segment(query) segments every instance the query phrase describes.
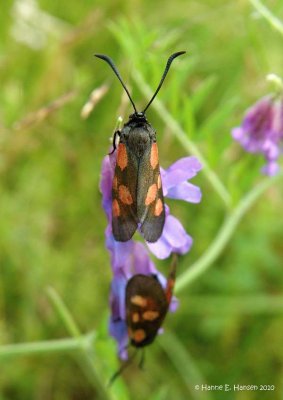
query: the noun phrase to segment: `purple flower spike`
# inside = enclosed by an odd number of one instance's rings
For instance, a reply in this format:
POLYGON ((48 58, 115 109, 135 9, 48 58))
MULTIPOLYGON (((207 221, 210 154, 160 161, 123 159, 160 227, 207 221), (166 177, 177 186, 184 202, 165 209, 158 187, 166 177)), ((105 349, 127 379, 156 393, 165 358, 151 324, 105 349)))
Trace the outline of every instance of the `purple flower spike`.
MULTIPOLYGON (((119 355, 121 359, 127 359, 128 355, 127 351, 128 335, 125 317, 126 312, 125 307, 125 292, 128 280, 134 275, 138 274, 149 275, 156 275, 158 280, 165 290, 167 282, 166 278, 156 270, 155 266, 149 255, 148 250, 142 243, 131 240, 124 242, 119 242, 115 240, 112 232, 112 183, 114 174, 116 159, 116 152, 111 155, 105 157, 103 161, 102 168, 100 187, 103 197, 102 201, 103 207, 107 216, 108 224, 105 231, 106 241, 106 246, 111 255, 111 261, 113 276, 110 298, 111 314, 109 326, 110 335, 117 341, 119 355)), ((164 196, 174 199, 180 199, 188 202, 197 203, 201 201, 201 193, 199 188, 187 182, 187 180, 193 178, 201 168, 201 165, 197 159, 193 157, 186 157, 179 160, 173 164, 166 170, 161 169, 161 174, 164 196)), ((148 247, 155 256, 161 259, 169 257, 172 252, 183 254, 190 250, 192 243, 192 239, 186 232, 179 220, 178 220, 170 214, 169 206, 165 205, 166 215, 165 223, 162 235, 156 243, 147 243, 148 247)), ((178 300, 173 296, 168 311, 175 312, 178 306, 178 300)))
POLYGON ((279 167, 277 163, 277 159, 282 152, 283 128, 283 104, 282 99, 276 99, 271 96, 266 96, 258 101, 258 102, 248 109, 245 115, 241 126, 233 129, 232 134, 233 138, 238 141, 247 152, 254 153, 260 153, 264 155, 267 164, 262 168, 262 172, 267 175, 274 175, 279 171, 279 167))

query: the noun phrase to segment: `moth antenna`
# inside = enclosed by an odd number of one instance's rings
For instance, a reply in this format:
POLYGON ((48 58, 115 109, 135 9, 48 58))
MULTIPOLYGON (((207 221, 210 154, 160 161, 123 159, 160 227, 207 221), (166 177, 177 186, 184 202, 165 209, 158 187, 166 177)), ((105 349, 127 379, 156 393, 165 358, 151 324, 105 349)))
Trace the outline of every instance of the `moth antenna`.
POLYGON ((153 96, 143 111, 144 114, 145 112, 151 104, 158 93, 166 77, 172 63, 175 58, 187 52, 183 51, 180 51, 175 53, 174 53, 169 57, 167 61, 166 66, 159 84, 153 96))
POLYGON ((168 279, 167 280, 167 284, 165 290, 165 294, 169 307, 173 294, 173 290, 175 282, 176 274, 177 263, 178 257, 176 253, 173 253, 172 260, 169 271, 168 279))
POLYGON ((122 373, 128 366, 130 366, 137 354, 138 350, 137 348, 135 351, 129 359, 124 363, 122 365, 113 375, 110 379, 108 384, 107 387, 109 388, 114 382, 122 373))
POLYGON ((101 54, 95 54, 96 57, 101 59, 108 63, 108 64, 112 69, 122 85, 127 94, 132 105, 134 109, 136 114, 138 113, 134 103, 129 92, 124 83, 118 71, 118 70, 113 61, 111 58, 105 55, 101 54))

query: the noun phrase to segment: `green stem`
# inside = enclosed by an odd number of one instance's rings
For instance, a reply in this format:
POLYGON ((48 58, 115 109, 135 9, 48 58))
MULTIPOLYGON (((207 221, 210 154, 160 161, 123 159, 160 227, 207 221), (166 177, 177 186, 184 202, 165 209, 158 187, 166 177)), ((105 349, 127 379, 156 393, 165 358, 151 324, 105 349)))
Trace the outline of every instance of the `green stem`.
POLYGON ((203 255, 185 272, 178 278, 176 285, 175 293, 182 291, 184 289, 207 270, 221 253, 229 241, 237 226, 245 214, 252 206, 264 191, 274 184, 276 182, 283 177, 283 173, 281 173, 276 176, 271 178, 267 178, 251 190, 240 202, 230 215, 226 218, 215 239, 203 255))
MULTIPOLYGON (((203 167, 203 171, 207 178, 210 182, 225 204, 228 209, 231 203, 230 195, 226 189, 221 181, 215 173, 209 166, 206 160, 201 153, 198 148, 188 137, 186 133, 165 107, 159 99, 155 99, 152 105, 152 107, 156 110, 160 117, 175 135, 187 151, 191 154, 197 157, 201 163, 203 167)), ((138 71, 134 71, 133 76, 134 80, 146 97, 150 98, 152 96, 152 92, 150 88, 146 83, 142 76, 138 71)))
POLYGON ((188 350, 177 337, 173 333, 166 329, 166 334, 160 336, 158 341, 160 345, 166 353, 175 367, 190 393, 190 399, 199 400, 210 400, 213 398, 211 393, 204 391, 199 391, 195 389, 196 385, 206 384, 205 379, 202 375, 201 372, 192 356, 190 354, 188 350))
POLYGON ((67 338, 65 339, 53 340, 28 343, 23 343, 7 345, 0 346, 0 359, 9 357, 22 355, 41 354, 49 354, 52 352, 67 352, 76 351, 80 349, 80 341, 76 339, 67 338))
POLYGON ((258 0, 250 0, 251 3, 255 8, 270 24, 273 27, 280 33, 283 35, 283 25, 282 21, 272 14, 270 10, 258 0))
POLYGON ((94 362, 93 345, 93 337, 87 336, 88 340, 83 340, 84 337, 81 333, 78 326, 72 316, 70 312, 66 306, 63 302, 58 293, 52 288, 48 288, 47 293, 64 324, 69 333, 75 338, 79 345, 79 357, 78 361, 82 369, 85 373, 93 387, 100 393, 100 398, 105 399, 112 399, 114 398, 107 389, 99 374, 97 373, 97 369, 94 362))
POLYGON ((54 307, 58 313, 58 314, 62 320, 68 332, 72 337, 79 338, 81 335, 79 328, 73 318, 71 314, 57 292, 56 292, 54 288, 48 286, 47 291, 48 297, 49 297, 54 307))
POLYGON ((100 394, 99 398, 109 400, 117 399, 114 393, 107 391, 106 386, 101 380, 96 371, 92 355, 89 350, 92 346, 94 339, 94 334, 90 333, 79 337, 80 338, 70 338, 54 340, 26 343, 12 344, 0 346, 0 362, 9 358, 21 356, 40 355, 45 355, 53 353, 60 353, 64 352, 69 353, 73 353, 79 357, 78 362, 94 388, 100 394))
MULTIPOLYGON (((190 296, 189 302, 190 306, 188 310, 188 314, 203 314, 207 315, 212 314, 220 315, 235 314, 239 313, 243 315, 269 314, 274 314, 278 315, 283 313, 283 295, 278 295, 255 294, 253 295, 229 296, 224 295, 220 296, 190 296)), ((186 312, 184 311, 184 316, 186 312)))

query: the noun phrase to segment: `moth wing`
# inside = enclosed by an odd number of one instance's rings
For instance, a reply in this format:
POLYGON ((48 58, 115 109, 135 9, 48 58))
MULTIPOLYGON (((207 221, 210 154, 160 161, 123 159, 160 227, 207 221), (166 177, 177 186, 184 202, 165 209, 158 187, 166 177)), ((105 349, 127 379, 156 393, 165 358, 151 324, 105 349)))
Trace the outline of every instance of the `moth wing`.
POLYGON ((156 242, 162 234, 165 220, 165 212, 162 185, 159 165, 157 144, 154 141, 145 151, 139 163, 139 174, 137 180, 137 206, 138 218, 141 223, 141 231, 145 239, 149 242, 156 242))
POLYGON ((138 164, 136 158, 131 155, 127 148, 126 144, 120 142, 117 151, 117 158, 114 175, 112 189, 112 229, 115 240, 123 242, 130 240, 136 230, 138 225, 137 212, 137 200, 136 196, 137 188, 138 164))
POLYGON ((131 342, 136 347, 142 347, 148 345, 153 342, 164 319, 168 310, 168 305, 164 291, 159 281, 152 276, 138 274, 135 275, 128 281, 126 289, 126 321, 131 342), (139 338, 135 336, 135 331, 144 332, 143 336, 139 338), (137 319, 134 318, 138 315, 137 319))

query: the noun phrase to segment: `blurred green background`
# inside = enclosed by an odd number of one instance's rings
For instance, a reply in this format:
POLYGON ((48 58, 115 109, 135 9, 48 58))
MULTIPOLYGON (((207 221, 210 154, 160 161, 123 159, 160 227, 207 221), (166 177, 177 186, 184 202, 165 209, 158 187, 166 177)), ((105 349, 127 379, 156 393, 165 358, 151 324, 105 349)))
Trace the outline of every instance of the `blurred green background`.
MULTIPOLYGON (((246 153, 231 139, 230 128, 239 125, 245 108, 273 89, 264 78, 269 72, 283 74, 282 37, 259 15, 248 1, 206 0, 202 2, 178 0, 174 2, 156 0, 60 2, 44 0, 8 0, 1 3, 0 26, 0 175, 0 345, 64 338, 70 336, 47 295, 48 286, 55 289, 84 333, 95 330, 97 334, 92 355, 99 381, 106 383, 118 366, 115 342, 107 335, 108 293, 111 277, 109 256, 104 244, 105 217, 102 210, 99 186, 101 161, 109 149, 109 141, 120 113, 125 119, 132 111, 128 100, 123 97, 121 86, 107 65, 93 57, 94 53, 106 53, 114 59, 139 109, 150 99, 142 85, 136 85, 135 72, 139 72, 150 88, 156 88, 168 56, 175 51, 187 50, 187 54, 174 63, 158 98, 199 149, 230 194, 233 206, 263 178, 258 174, 264 159, 246 153), (93 89, 107 84, 110 88, 86 119, 81 118, 81 111, 93 89)), ((180 307, 177 313, 169 315, 165 323, 165 332, 146 351, 145 371, 139 371, 136 360, 105 394, 99 392, 97 383, 71 354, 59 352, 0 358, 0 400, 68 400, 104 398, 123 399, 283 399, 283 324, 282 261, 283 251, 282 196, 282 180, 265 193, 245 216, 226 247, 208 271, 179 293, 180 307), (275 391, 196 391, 194 385, 211 384, 275 385, 275 391)), ((192 181, 202 188, 203 201, 198 205, 170 201, 172 213, 179 217, 194 240, 192 251, 180 260, 178 273, 182 274, 201 256, 213 241, 228 211, 226 205, 202 172, 192 181)), ((167 167, 175 160, 188 154, 187 150, 152 106, 147 115, 157 132, 161 166, 167 167)), ((283 17, 282 2, 269 1, 268 5, 275 15, 283 17)), ((169 261, 156 262, 165 275, 169 261)))

